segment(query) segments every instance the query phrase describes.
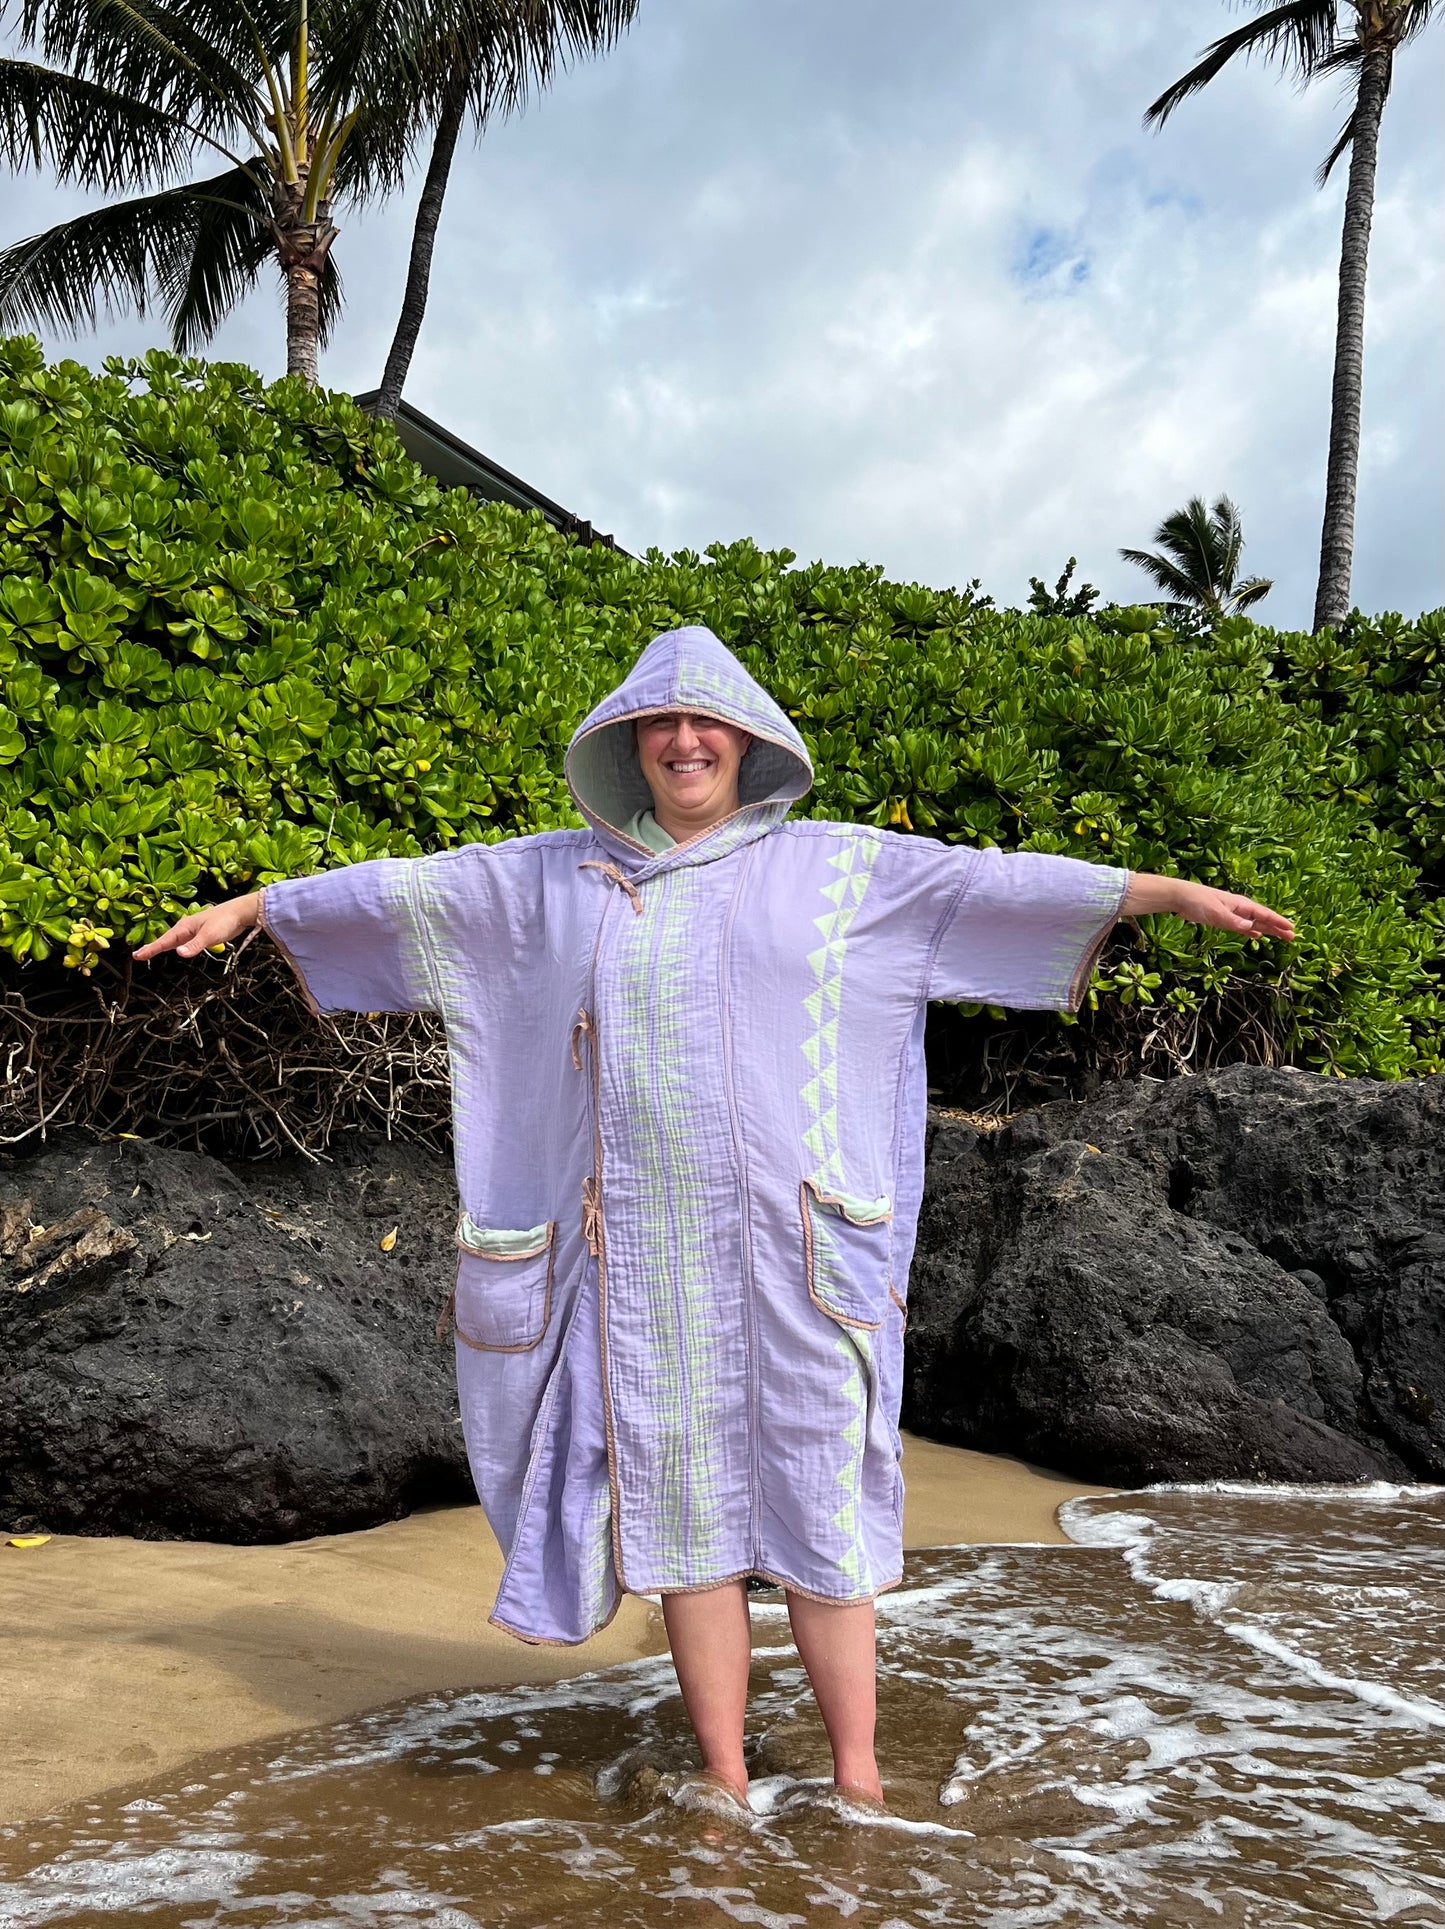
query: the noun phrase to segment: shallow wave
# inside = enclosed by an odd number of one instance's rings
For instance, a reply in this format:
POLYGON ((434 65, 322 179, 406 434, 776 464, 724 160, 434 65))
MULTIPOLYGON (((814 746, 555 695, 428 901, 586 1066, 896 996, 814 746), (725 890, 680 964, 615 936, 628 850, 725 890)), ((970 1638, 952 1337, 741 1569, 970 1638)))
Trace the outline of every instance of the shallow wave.
POLYGON ((1445 1594, 1445 1488, 1377 1483, 1358 1486, 1257 1487, 1234 1483, 1159 1486, 1131 1496, 1067 1501, 1059 1510, 1060 1524, 1076 1543, 1119 1550, 1134 1580, 1162 1601, 1186 1601, 1198 1616, 1316 1684, 1428 1728, 1445 1728, 1445 1631, 1437 1608, 1445 1594))
POLYGON ((366 1928, 625 1929, 732 1922, 790 1929, 838 1920, 853 1929, 1257 1929, 1336 1929, 1343 1924, 1445 1924, 1445 1774, 1418 1712, 1438 1703, 1439 1498, 1418 1491, 1170 1489, 1069 1506, 1073 1546, 934 1549, 910 1555, 904 1586, 879 1600, 880 1749, 893 1815, 865 1822, 841 1809, 831 1789, 826 1744, 777 1600, 757 1601, 751 1727, 751 1816, 690 1812, 673 1801, 694 1759, 669 1662, 658 1657, 546 1687, 426 1698, 266 1747, 231 1752, 175 1777, 0 1836, 0 1919, 21 1929, 82 1929, 135 1921, 161 1929, 366 1928))

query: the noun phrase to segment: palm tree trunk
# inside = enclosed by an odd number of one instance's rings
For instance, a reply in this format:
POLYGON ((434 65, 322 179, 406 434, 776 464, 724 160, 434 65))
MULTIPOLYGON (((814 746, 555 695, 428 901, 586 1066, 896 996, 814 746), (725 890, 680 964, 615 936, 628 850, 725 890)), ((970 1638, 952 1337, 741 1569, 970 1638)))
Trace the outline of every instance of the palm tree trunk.
POLYGON ((1329 448, 1318 589, 1314 615, 1314 630, 1340 625, 1349 614, 1361 417, 1366 281, 1380 124, 1391 75, 1392 49, 1387 45, 1369 51, 1362 62, 1354 115, 1350 165, 1343 223, 1329 448))
POLYGON ((296 261, 286 265, 287 374, 299 376, 314 388, 318 380, 319 298, 320 277, 318 269, 308 261, 296 261))
POLYGON ((298 375, 313 388, 318 380, 318 353, 321 319, 321 281, 328 255, 339 231, 330 219, 330 204, 324 200, 317 202, 312 220, 303 219, 307 183, 304 177, 273 188, 273 227, 278 261, 286 284, 287 375, 298 375))
POLYGON ((466 63, 460 60, 454 70, 439 114, 430 161, 418 204, 403 302, 373 412, 384 419, 395 419, 426 308, 435 239, 457 141, 466 114, 470 73, 466 63))

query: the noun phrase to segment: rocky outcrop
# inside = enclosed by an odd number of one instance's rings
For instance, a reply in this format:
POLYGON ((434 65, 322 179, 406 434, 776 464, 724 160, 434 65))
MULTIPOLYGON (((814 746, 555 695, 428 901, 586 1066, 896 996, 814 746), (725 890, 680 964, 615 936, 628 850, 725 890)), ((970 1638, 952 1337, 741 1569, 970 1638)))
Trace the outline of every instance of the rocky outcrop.
POLYGON ((409 1146, 346 1146, 329 1166, 298 1159, 248 1166, 135 1142, 96 1143, 73 1137, 0 1169, 0 1522, 10 1527, 249 1542, 282 1540, 371 1525, 426 1501, 471 1495, 456 1405, 451 1348, 435 1344, 435 1318, 449 1288, 455 1206, 448 1162, 409 1146))
POLYGON ((1131 1485, 1156 1481, 1445 1479, 1445 1077, 1395 1083, 1238 1066, 1179 1080, 1114 1085, 1091 1101, 1050 1103, 993 1132, 939 1113, 931 1119, 926 1193, 912 1278, 904 1424, 938 1439, 1021 1455, 1103 1483, 1131 1485))
MULTIPOLYGON (((1026 1457, 1115 1485, 1228 1478, 1286 1480, 1445 1479, 1445 1078, 1394 1084, 1237 1067, 1177 1081, 1113 1086, 1091 1101, 1046 1104, 994 1132, 935 1113, 911 1294, 904 1424, 934 1438, 1026 1457)), ((416 1147, 342 1139, 325 1166, 302 1159, 236 1164, 136 1141, 99 1143, 72 1136, 0 1167, 0 1525, 262 1542, 366 1526, 428 1501, 470 1496, 450 1352, 432 1336, 453 1268, 454 1185, 448 1161, 416 1147)))

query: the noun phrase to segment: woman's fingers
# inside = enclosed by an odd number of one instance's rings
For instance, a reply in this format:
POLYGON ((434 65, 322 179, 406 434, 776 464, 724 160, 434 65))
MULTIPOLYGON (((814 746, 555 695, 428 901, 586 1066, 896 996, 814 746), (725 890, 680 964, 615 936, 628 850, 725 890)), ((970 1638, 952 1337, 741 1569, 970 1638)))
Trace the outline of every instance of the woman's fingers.
POLYGON ((180 920, 159 937, 136 949, 132 954, 135 959, 145 961, 164 952, 181 947, 201 921, 199 917, 193 914, 180 920))
POLYGON ((176 950, 180 956, 192 956, 212 944, 224 941, 228 932, 218 929, 213 931, 208 928, 214 923, 219 923, 212 914, 202 913, 185 916, 159 937, 138 948, 132 955, 142 962, 170 950, 176 950))
POLYGON ((259 919, 260 893, 253 892, 184 916, 160 936, 135 950, 132 955, 138 961, 145 961, 173 949, 182 957, 193 957, 202 951, 231 941, 251 929, 259 919))
POLYGON ((1251 900, 1244 900, 1243 914, 1249 922, 1249 926, 1258 935, 1267 936, 1291 942, 1295 936, 1292 920, 1269 907, 1251 900))
POLYGON ((1218 901, 1218 916, 1207 916, 1202 920, 1218 927, 1292 942, 1295 935, 1292 920, 1269 907, 1248 898, 1227 893, 1213 892, 1211 896, 1218 901))
POLYGON ((1190 882, 1182 882, 1177 888, 1176 908, 1179 914, 1195 923, 1263 938, 1294 941, 1295 935, 1293 923, 1288 917, 1259 902, 1242 895, 1190 882))

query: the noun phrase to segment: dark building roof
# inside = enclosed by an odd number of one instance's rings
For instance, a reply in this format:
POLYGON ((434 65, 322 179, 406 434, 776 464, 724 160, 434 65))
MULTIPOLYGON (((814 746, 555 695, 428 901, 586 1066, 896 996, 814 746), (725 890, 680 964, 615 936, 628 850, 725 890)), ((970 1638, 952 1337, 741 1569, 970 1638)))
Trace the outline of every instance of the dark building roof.
MULTIPOLYGON (((422 469, 445 487, 465 487, 485 500, 502 501, 523 509, 537 509, 559 530, 581 544, 600 543, 626 555, 611 535, 596 530, 590 522, 572 513, 486 457, 403 399, 393 424, 406 451, 422 469)), ((375 390, 354 395, 354 401, 364 410, 371 411, 380 393, 375 390)))

